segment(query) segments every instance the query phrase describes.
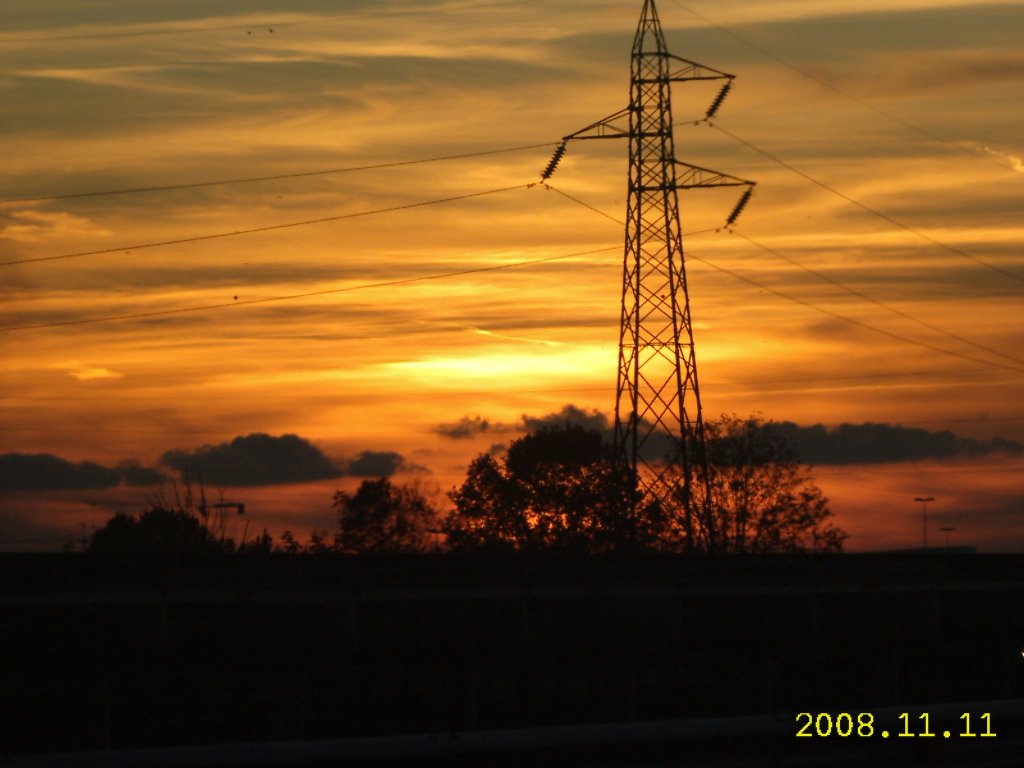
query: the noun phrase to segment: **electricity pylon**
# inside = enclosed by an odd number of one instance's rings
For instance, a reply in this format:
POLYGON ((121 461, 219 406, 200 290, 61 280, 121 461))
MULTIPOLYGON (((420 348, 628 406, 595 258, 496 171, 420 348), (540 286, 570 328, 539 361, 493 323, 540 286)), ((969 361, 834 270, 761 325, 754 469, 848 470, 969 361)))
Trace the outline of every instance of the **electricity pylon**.
POLYGON ((675 157, 670 83, 697 80, 725 80, 724 84, 706 111, 705 121, 715 115, 732 86, 733 75, 669 54, 653 0, 645 0, 632 49, 630 106, 563 138, 541 177, 546 182, 565 153, 569 139, 629 138, 629 168, 615 416, 614 447, 616 459, 635 471, 648 500, 659 503, 665 511, 676 510, 686 545, 692 547, 695 527, 709 512, 707 457, 680 221, 678 191, 700 187, 747 186, 744 193, 726 220, 726 227, 734 222, 751 197, 753 182, 678 161, 675 157))

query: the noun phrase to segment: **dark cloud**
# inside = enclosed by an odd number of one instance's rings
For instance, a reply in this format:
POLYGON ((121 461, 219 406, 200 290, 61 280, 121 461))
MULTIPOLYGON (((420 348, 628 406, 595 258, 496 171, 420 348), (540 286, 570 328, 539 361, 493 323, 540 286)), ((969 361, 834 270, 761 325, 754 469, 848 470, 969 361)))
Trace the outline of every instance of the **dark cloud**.
MULTIPOLYGON (((465 416, 453 423, 438 425, 433 431, 451 439, 462 439, 481 434, 497 434, 535 432, 545 428, 575 426, 599 432, 607 444, 612 444, 614 429, 608 416, 597 409, 585 409, 568 402, 559 411, 540 416, 523 415, 517 424, 507 424, 493 421, 477 416, 465 416)), ((674 443, 667 434, 655 434, 648 438, 641 452, 646 459, 659 459, 674 452, 674 443)), ((504 443, 495 443, 489 450, 490 455, 497 455, 505 451, 507 447, 504 443)))
MULTIPOLYGON (((568 425, 577 426, 600 433, 605 442, 611 446, 614 438, 614 428, 611 418, 597 409, 585 409, 572 404, 566 404, 557 412, 538 417, 523 416, 522 421, 523 428, 531 432, 547 427, 563 427, 568 425)), ((647 436, 639 450, 641 457, 650 461, 659 461, 678 452, 678 444, 666 433, 659 431, 647 436)), ((641 420, 640 431, 644 434, 649 427, 647 420, 641 420)))
MULTIPOLYGON (((462 439, 481 434, 497 434, 535 432, 546 428, 576 426, 599 432, 606 444, 612 445, 614 429, 608 416, 597 409, 586 409, 567 402, 559 411, 540 416, 523 415, 517 424, 507 424, 488 420, 479 416, 463 417, 456 422, 437 426, 433 431, 452 439, 462 439)), ((658 460, 675 452, 675 444, 667 434, 655 433, 648 438, 641 450, 641 455, 648 460, 658 460)), ((494 443, 487 452, 494 457, 507 451, 506 443, 494 443)))
POLYGON ((345 474, 358 477, 388 477, 400 470, 409 468, 400 454, 389 451, 363 451, 354 459, 348 461, 345 468, 345 474))
POLYGON ((986 442, 958 436, 949 431, 930 432, 924 429, 903 427, 898 425, 867 423, 858 425, 844 424, 830 430, 822 425, 803 427, 791 422, 782 422, 772 425, 789 439, 803 463, 827 465, 895 462, 982 456, 996 453, 1018 455, 1024 452, 1024 445, 998 437, 986 442))
POLYGON ((456 422, 438 425, 433 429, 437 434, 454 439, 463 439, 482 433, 505 431, 506 426, 495 423, 477 416, 472 417, 464 416, 456 422))
MULTIPOLYGON (((924 429, 874 423, 844 424, 832 429, 819 425, 803 427, 791 422, 772 422, 764 427, 777 430, 791 442, 802 462, 810 464, 842 464, 875 463, 977 457, 993 454, 1024 455, 1024 444, 999 437, 984 441, 961 437, 950 431, 931 432, 924 429)), ((523 416, 522 426, 531 432, 547 426, 577 425, 600 432, 610 444, 613 437, 613 429, 607 416, 597 410, 586 410, 568 403, 560 411, 541 417, 523 416)), ((655 434, 649 438, 643 452, 645 459, 656 459, 672 453, 673 443, 668 435, 655 434)))
POLYGON ((164 478, 158 470, 141 466, 136 462, 125 462, 114 468, 106 467, 89 461, 77 463, 49 454, 27 454, 9 453, 0 456, 0 490, 10 491, 57 490, 76 490, 109 488, 119 485, 122 481, 131 486, 146 486, 159 484, 164 478))
POLYGON ((305 482, 342 476, 342 470, 315 446, 303 438, 290 434, 274 436, 263 433, 256 433, 237 437, 229 443, 204 446, 194 450, 172 450, 162 454, 161 463, 180 472, 196 476, 205 482, 239 486, 245 485, 256 486, 305 482))
POLYGON ((110 488, 119 484, 122 475, 116 470, 90 462, 73 463, 50 454, 23 454, 11 453, 0 456, 0 489, 7 491, 36 490, 61 490, 110 488))
MULTIPOLYGON (((357 477, 375 477, 390 476, 397 472, 427 472, 427 468, 407 462, 401 454, 389 451, 363 451, 351 459, 338 463, 331 460, 306 439, 290 434, 279 436, 256 433, 216 445, 207 445, 193 450, 177 449, 165 452, 161 458, 161 465, 206 483, 239 486, 258 486, 315 481, 349 475, 357 477)), ((138 487, 160 485, 168 476, 158 468, 144 466, 130 459, 110 468, 91 462, 74 463, 50 454, 9 454, 0 455, 0 491, 83 490, 112 488, 121 484, 138 487)))
POLYGON ((492 421, 478 416, 464 416, 456 422, 438 425, 433 429, 437 434, 453 439, 463 439, 482 434, 499 434, 536 431, 546 427, 563 426, 569 424, 597 430, 610 441, 612 433, 608 418, 596 409, 589 411, 572 404, 566 404, 559 411, 540 416, 523 415, 518 423, 510 424, 492 421))
POLYGON ((118 465, 117 470, 124 482, 130 486, 149 486, 158 485, 166 480, 166 476, 156 468, 145 467, 134 461, 124 461, 118 465))
POLYGON ((611 436, 611 428, 608 417, 596 409, 587 410, 572 404, 566 404, 557 412, 540 417, 522 416, 522 424, 525 429, 533 431, 546 427, 572 425, 599 431, 607 436, 611 436))
MULTIPOLYGON (((959 436, 950 431, 931 432, 924 429, 877 423, 845 424, 830 430, 822 425, 801 426, 791 422, 769 422, 763 428, 776 430, 790 442, 802 462, 814 465, 833 465, 914 461, 926 459, 968 458, 999 454, 1015 456, 1024 454, 1024 444, 999 437, 984 441, 959 436)), ((506 432, 533 432, 546 427, 574 425, 600 432, 606 441, 611 444, 614 430, 609 417, 597 409, 589 410, 568 403, 558 411, 542 416, 524 416, 516 426, 493 422, 479 416, 465 417, 454 423, 437 426, 435 431, 449 438, 458 439, 476 435, 506 432)), ((672 453, 673 443, 668 434, 655 434, 649 438, 642 453, 646 459, 657 459, 672 453)), ((490 451, 493 456, 505 448, 504 444, 495 444, 490 451)))

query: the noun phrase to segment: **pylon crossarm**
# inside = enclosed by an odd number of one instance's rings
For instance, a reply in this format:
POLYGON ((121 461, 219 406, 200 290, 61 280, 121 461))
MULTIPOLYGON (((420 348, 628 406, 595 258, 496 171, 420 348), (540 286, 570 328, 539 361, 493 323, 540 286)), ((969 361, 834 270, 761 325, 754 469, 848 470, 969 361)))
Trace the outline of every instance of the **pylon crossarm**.
POLYGON ((562 138, 546 167, 541 171, 541 178, 543 182, 551 177, 567 150, 567 141, 578 139, 593 139, 626 138, 630 136, 630 129, 615 125, 614 121, 628 117, 631 108, 627 107, 562 138))
POLYGON ((755 182, 687 163, 673 158, 674 165, 686 169, 681 175, 677 176, 675 185, 676 189, 688 189, 704 187, 753 186, 755 182))
POLYGON ((630 134, 629 128, 623 128, 613 122, 628 117, 631 107, 627 107, 562 138, 563 142, 571 140, 621 138, 628 138, 630 134))
POLYGON ((748 203, 753 193, 756 182, 743 179, 673 159, 673 164, 686 169, 676 180, 675 188, 681 190, 708 187, 746 186, 745 190, 726 220, 726 226, 731 227, 735 222, 748 203))
POLYGON ((669 73, 668 79, 672 81, 707 80, 734 79, 734 75, 670 54, 665 54, 669 60, 683 63, 685 66, 669 73))

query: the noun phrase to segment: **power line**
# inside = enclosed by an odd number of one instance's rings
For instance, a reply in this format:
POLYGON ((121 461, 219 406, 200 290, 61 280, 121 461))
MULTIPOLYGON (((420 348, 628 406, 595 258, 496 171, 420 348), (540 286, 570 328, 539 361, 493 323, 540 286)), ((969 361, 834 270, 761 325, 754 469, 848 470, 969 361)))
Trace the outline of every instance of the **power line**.
POLYGON ((848 293, 871 303, 908 320, 947 337, 991 354, 1017 363, 1024 364, 1024 359, 1008 355, 1000 351, 948 331, 940 327, 916 317, 906 312, 873 297, 809 267, 794 259, 735 230, 729 232, 754 246, 848 293))
MULTIPOLYGON (((820 306, 778 290, 695 255, 692 251, 687 251, 687 256, 711 268, 773 294, 832 317, 885 336, 950 356, 956 357, 989 366, 1017 372, 1024 372, 1024 368, 1006 365, 939 347, 930 343, 910 338, 839 314, 820 306)), ((565 193, 561 193, 565 197, 604 217, 622 224, 618 219, 584 202, 565 193)), ((557 192, 557 188, 547 186, 557 192)), ((974 343, 964 339, 969 345, 974 343)))
POLYGON ((1024 282, 1024 277, 986 261, 967 252, 938 240, 917 229, 898 220, 893 217, 867 205, 788 163, 777 156, 764 150, 723 127, 717 123, 708 123, 736 141, 779 165, 852 204, 936 246, 1014 280, 1024 282))
POLYGON ((104 316, 0 328, 0 332, 9 332, 90 324, 123 320, 130 320, 206 311, 226 308, 292 300, 376 288, 395 286, 500 270, 566 259, 614 250, 618 250, 622 246, 612 246, 593 250, 504 264, 401 279, 294 294, 187 307, 174 309, 104 316))
POLYGON ((38 257, 0 262, 0 267, 77 258, 169 246, 264 232, 343 220, 457 201, 532 187, 535 183, 529 183, 478 192, 370 210, 300 221, 234 231, 182 238, 165 241, 122 246, 113 248, 43 257, 38 257))
MULTIPOLYGON (((383 287, 388 287, 431 280, 436 280, 550 262, 616 250, 622 246, 611 246, 604 248, 510 263, 394 280, 294 294, 243 300, 165 310, 157 310, 139 313, 128 313, 90 318, 15 326, 0 327, 0 332, 11 332, 137 319, 205 311, 257 304, 292 300, 383 287)), ((702 230, 683 234, 690 237, 715 230, 702 230)), ((531 183, 523 187, 533 187, 531 183)))
MULTIPOLYGON (((550 185, 545 183, 544 188, 548 190, 553 191, 571 201, 621 226, 626 225, 622 220, 595 207, 578 198, 550 185)), ((714 228, 693 233, 685 233, 689 236, 716 231, 714 228)))
MULTIPOLYGON (((1011 361, 1024 364, 1024 359, 1017 358, 947 331, 896 308, 808 267, 786 255, 730 228, 729 232, 738 236, 765 251, 840 289, 874 304, 902 317, 950 338, 1011 361)), ((590 210, 621 225, 622 221, 592 206, 585 202, 549 185, 545 187, 590 210)))
MULTIPOLYGON (((822 273, 817 271, 778 251, 734 230, 728 231, 761 249, 840 289, 931 330, 978 349, 1014 362, 1024 364, 1024 359, 1014 357, 961 336, 949 332, 937 326, 887 304, 822 273)), ((565 192, 546 184, 545 187, 590 210, 621 225, 624 223, 615 217, 565 192)))
POLYGON ((778 296, 839 320, 894 339, 930 350, 944 355, 956 357, 992 367, 1018 372, 1024 372, 1024 368, 1006 365, 950 350, 922 341, 901 335, 837 313, 815 304, 775 289, 760 282, 696 256, 690 251, 688 256, 715 270, 731 276, 741 281, 778 296))
MULTIPOLYGON (((122 320, 138 319, 289 300, 381 287, 386 287, 517 267, 616 250, 618 246, 589 251, 466 270, 303 293, 139 313, 130 313, 0 328, 0 332, 9 332, 89 324, 122 320)), ((1011 371, 1024 371, 1024 368, 1005 365, 950 350, 888 331, 836 313, 812 303, 790 295, 697 256, 690 251, 688 256, 711 268, 773 294, 843 321, 889 337, 943 354, 1011 371)), ((190 242, 196 240, 300 225, 437 203, 509 190, 536 186, 533 183, 436 201, 430 201, 374 211, 245 231, 208 236, 174 242, 190 242)), ((618 219, 550 185, 545 187, 604 217, 621 224, 618 219)), ((140 247, 154 247, 173 243, 158 243, 140 247)), ((713 230, 685 233, 692 236, 713 230)), ((43 260, 58 258, 70 258, 73 254, 62 257, 47 257, 43 260)), ((120 247, 106 252, 127 250, 120 247)))
POLYGON ((553 146, 555 142, 534 144, 411 160, 284 174, 164 185, 71 193, 62 193, 29 197, 0 199, 0 204, 23 203, 56 200, 60 200, 181 190, 226 185, 293 179, 389 168, 477 157, 553 146))
POLYGON ((996 165, 1002 168, 1016 172, 1015 168, 992 157, 950 140, 903 119, 868 102, 797 66, 730 29, 713 21, 684 5, 678 0, 671 0, 675 5, 710 26, 735 39, 739 42, 799 74, 875 113, 927 137, 932 140, 996 165))

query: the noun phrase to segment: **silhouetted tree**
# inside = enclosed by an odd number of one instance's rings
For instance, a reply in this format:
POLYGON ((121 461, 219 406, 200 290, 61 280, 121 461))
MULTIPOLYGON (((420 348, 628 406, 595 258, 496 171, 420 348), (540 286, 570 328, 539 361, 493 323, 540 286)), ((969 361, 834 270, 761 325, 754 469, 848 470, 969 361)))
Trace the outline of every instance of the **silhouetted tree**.
POLYGON ((661 520, 653 511, 641 509, 635 476, 612 463, 610 451, 599 432, 568 424, 563 427, 546 427, 514 441, 501 461, 486 453, 472 461, 464 484, 449 494, 456 507, 445 523, 449 546, 455 550, 490 549, 524 550, 553 549, 587 552, 604 552, 649 546, 657 542, 661 520))
POLYGON ((326 545, 325 534, 311 544, 310 551, 336 551, 344 553, 390 553, 426 551, 434 548, 440 523, 438 513, 419 487, 394 484, 386 478, 363 481, 355 493, 336 492, 333 504, 338 516, 338 529, 332 546, 326 545))
POLYGON ((181 556, 211 554, 227 551, 232 547, 231 541, 220 541, 194 516, 185 511, 154 507, 137 517, 119 512, 101 528, 94 533, 90 541, 89 551, 102 554, 136 554, 181 556))
POLYGON ((265 527, 261 534, 248 541, 243 541, 238 547, 237 551, 239 554, 254 555, 270 555, 274 550, 274 543, 273 538, 265 527))
POLYGON ((297 554, 302 552, 303 548, 301 544, 295 537, 291 530, 285 530, 281 536, 281 543, 276 550, 288 554, 297 554))
MULTIPOLYGON (((359 548, 358 542, 351 548, 344 549, 339 546, 340 533, 335 533, 333 543, 329 531, 318 529, 313 529, 310 535, 310 541, 304 551, 309 554, 329 554, 336 551, 349 552, 362 552, 375 550, 359 548)), ((353 542, 361 535, 354 530, 360 523, 353 519, 348 522, 350 529, 350 537, 353 542)), ((372 535, 371 531, 363 529, 362 535, 372 535)), ((335 507, 339 503, 335 496, 335 507)))
POLYGON ((723 415, 719 420, 706 423, 709 482, 711 497, 710 518, 701 513, 706 488, 699 478, 693 485, 694 494, 691 537, 683 542, 685 548, 711 552, 746 553, 821 551, 840 552, 847 534, 830 522, 833 516, 821 491, 813 482, 808 468, 799 462, 794 449, 784 434, 774 423, 755 416, 748 418, 723 415))

